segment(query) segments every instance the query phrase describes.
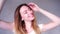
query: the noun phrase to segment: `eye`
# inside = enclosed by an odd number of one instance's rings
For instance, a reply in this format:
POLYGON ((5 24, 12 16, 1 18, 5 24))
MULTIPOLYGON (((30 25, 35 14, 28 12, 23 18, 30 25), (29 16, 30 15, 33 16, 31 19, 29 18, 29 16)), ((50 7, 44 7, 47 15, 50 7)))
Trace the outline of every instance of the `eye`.
POLYGON ((31 11, 31 9, 27 9, 30 11, 31 11))
POLYGON ((25 11, 24 14, 27 14, 27 11, 25 11))

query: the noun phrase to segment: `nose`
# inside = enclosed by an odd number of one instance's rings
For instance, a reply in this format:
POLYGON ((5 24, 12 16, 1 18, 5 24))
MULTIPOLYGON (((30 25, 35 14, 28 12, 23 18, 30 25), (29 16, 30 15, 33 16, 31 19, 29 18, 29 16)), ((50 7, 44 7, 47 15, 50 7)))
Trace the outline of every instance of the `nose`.
POLYGON ((29 10, 28 14, 32 14, 34 12, 30 11, 29 10))
POLYGON ((34 15, 32 11, 31 11, 27 14, 30 15, 34 15))

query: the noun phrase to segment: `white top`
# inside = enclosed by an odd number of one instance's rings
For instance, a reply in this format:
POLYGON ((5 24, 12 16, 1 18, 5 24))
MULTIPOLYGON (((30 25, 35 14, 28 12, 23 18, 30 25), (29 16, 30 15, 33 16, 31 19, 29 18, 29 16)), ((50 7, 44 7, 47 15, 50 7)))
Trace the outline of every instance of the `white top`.
MULTIPOLYGON (((43 27, 43 24, 40 24, 38 25, 40 29, 41 31, 43 27)), ((31 33, 27 33, 30 34, 37 34, 33 31, 29 32, 31 33)))
MULTIPOLYGON (((40 24, 38 25, 41 31, 43 28, 43 24, 40 24)), ((30 33, 27 34, 37 34, 33 31, 35 30, 31 31, 30 33)), ((13 31, 15 34, 14 30, 13 31)))

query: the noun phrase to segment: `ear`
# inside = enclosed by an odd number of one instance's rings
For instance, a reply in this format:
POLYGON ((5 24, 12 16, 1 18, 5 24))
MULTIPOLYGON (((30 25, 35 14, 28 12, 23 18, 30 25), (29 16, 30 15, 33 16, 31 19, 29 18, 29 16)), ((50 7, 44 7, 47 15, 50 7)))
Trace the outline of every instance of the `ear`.
POLYGON ((22 16, 22 20, 25 20, 23 18, 22 16))
POLYGON ((22 19, 23 21, 23 18, 22 19))

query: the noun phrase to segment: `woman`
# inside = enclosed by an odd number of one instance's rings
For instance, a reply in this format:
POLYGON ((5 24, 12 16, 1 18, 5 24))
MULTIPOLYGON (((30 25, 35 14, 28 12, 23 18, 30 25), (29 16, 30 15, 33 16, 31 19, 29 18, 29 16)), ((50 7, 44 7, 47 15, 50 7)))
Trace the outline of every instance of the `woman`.
MULTIPOLYGON (((35 4, 34 3, 29 3, 28 5, 27 4, 22 4, 22 5, 20 5, 17 8, 15 12, 15 18, 14 19, 15 19, 15 28, 17 33, 25 34, 25 33, 27 34, 27 33, 30 34, 30 33, 33 33, 34 34, 34 32, 36 32, 36 34, 39 34, 40 33, 40 27, 36 24, 35 17, 34 17, 34 12, 33 11, 40 11, 41 13, 44 12, 44 11, 35 4), (30 7, 32 7, 30 8, 30 7), (33 8, 31 9, 31 8, 33 8)), ((49 17, 53 22, 56 22, 52 24, 52 23, 48 24, 49 28, 46 28, 47 27, 47 25, 44 26, 46 29, 49 29, 53 27, 49 25, 53 25, 53 26, 56 26, 59 23, 59 20, 58 20, 59 18, 54 15, 53 15, 47 12, 43 13, 45 15, 45 14, 48 14, 46 16, 49 17), (55 25, 53 25, 53 24, 55 24, 55 25), (52 16, 50 17, 50 16, 52 16)), ((45 31, 45 28, 44 31, 45 31)))
MULTIPOLYGON (((50 13, 45 10, 42 9, 40 8, 36 4, 33 3, 29 3, 28 5, 27 4, 22 4, 20 5, 16 8, 15 15, 14 15, 14 26, 13 25, 11 26, 10 27, 12 27, 13 26, 14 27, 14 32, 15 34, 40 34, 40 32, 46 31, 49 30, 57 26, 60 25, 59 21, 60 20, 59 17, 56 16, 50 13), (40 25, 37 25, 35 16, 34 16, 34 11, 37 11, 43 14, 44 15, 46 16, 53 21, 47 24, 40 24, 40 25), (49 27, 47 28, 47 27, 49 27), (51 25, 52 25, 52 26, 51 25)), ((2 23, 2 20, 1 23, 2 23)), ((9 28, 9 27, 8 27, 9 28)), ((12 29, 12 28, 11 28, 12 29)))
POLYGON ((35 19, 33 11, 27 4, 21 4, 23 5, 19 5, 16 10, 15 13, 15 17, 14 15, 15 19, 14 17, 15 21, 14 20, 15 25, 15 29, 17 33, 23 34, 27 34, 28 32, 28 34, 32 32, 33 32, 33 29, 37 34, 40 33, 39 28, 35 22, 36 22, 35 19))

